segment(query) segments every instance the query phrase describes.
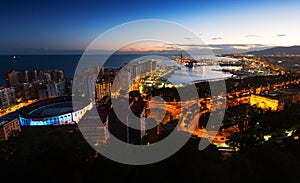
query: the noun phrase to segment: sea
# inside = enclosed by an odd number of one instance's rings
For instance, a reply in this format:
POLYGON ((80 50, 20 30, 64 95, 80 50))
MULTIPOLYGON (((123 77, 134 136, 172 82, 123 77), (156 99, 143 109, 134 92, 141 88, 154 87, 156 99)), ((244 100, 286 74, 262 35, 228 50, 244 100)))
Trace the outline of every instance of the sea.
MULTIPOLYGON (((6 86, 6 80, 5 74, 10 71, 15 70, 15 71, 36 70, 53 70, 57 69, 63 71, 66 78, 73 78, 77 66, 83 55, 0 55, 0 86, 6 86)), ((172 75, 170 79, 174 83, 180 83, 186 81, 186 78, 189 77, 193 80, 202 80, 222 78, 231 77, 231 74, 226 73, 216 70, 221 69, 214 66, 202 66, 200 67, 188 68, 182 67, 183 69, 178 70, 172 75)), ((116 54, 118 55, 113 55, 108 58, 103 67, 112 68, 116 68, 121 67, 132 61, 147 55, 135 54, 116 54)), ((165 57, 164 61, 168 64, 172 64, 177 65, 171 59, 174 55, 161 55, 158 57, 165 57)), ((98 55, 90 58, 94 60, 95 65, 97 65, 97 59, 106 58, 106 56, 98 55)))

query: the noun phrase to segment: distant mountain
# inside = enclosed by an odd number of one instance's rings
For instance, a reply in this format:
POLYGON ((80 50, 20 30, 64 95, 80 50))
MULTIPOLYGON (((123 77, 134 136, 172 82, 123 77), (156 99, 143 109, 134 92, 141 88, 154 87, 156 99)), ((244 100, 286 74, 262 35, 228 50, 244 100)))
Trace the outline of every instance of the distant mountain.
MULTIPOLYGON (((198 55, 205 55, 216 54, 216 55, 223 54, 243 53, 248 52, 264 50, 272 47, 268 45, 258 44, 212 44, 208 45, 204 44, 174 44, 166 44, 166 49, 162 48, 162 50, 154 50, 142 51, 138 50, 122 51, 118 51, 118 53, 125 54, 141 54, 145 55, 150 54, 168 54, 177 55, 179 50, 175 47, 184 47, 185 51, 189 51, 191 53, 198 55)), ((0 55, 82 55, 85 50, 72 50, 42 49, 6 49, 0 48, 0 55)), ((112 54, 113 50, 89 50, 89 54, 107 54, 105 55, 112 54)))
POLYGON ((257 51, 255 51, 247 52, 247 54, 261 55, 284 55, 288 54, 292 55, 290 54, 300 55, 300 46, 293 46, 289 47, 276 47, 268 49, 257 51))

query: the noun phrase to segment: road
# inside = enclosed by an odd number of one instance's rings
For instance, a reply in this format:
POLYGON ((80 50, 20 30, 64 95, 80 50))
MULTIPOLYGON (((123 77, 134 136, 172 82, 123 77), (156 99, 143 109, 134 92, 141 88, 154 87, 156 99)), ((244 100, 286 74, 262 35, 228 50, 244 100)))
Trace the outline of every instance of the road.
POLYGON ((181 123, 179 130, 183 131, 188 132, 200 138, 206 138, 210 140, 212 142, 221 143, 225 143, 226 141, 226 137, 227 137, 236 132, 238 132, 238 128, 234 126, 229 128, 223 129, 220 131, 208 131, 205 129, 199 129, 198 122, 199 124, 199 118, 204 114, 208 112, 209 112, 209 110, 205 110, 203 111, 202 111, 193 118, 190 123, 187 124, 181 123))
POLYGON ((0 112, 0 117, 1 117, 16 111, 24 107, 36 102, 38 100, 28 100, 30 101, 20 103, 16 105, 10 107, 0 112))

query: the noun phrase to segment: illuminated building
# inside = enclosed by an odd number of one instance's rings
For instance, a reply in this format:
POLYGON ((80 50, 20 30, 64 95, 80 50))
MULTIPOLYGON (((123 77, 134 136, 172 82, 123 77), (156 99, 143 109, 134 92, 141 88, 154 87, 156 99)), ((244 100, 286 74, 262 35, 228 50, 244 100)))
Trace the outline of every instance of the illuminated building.
POLYGON ((0 109, 5 109, 15 104, 16 103, 16 99, 15 90, 13 87, 0 87, 0 109))
POLYGON ((131 73, 131 77, 134 79, 140 75, 141 75, 141 66, 137 64, 139 63, 135 62, 130 62, 128 65, 130 73, 131 73))
POLYGON ((19 82, 18 72, 13 70, 14 71, 11 71, 7 73, 6 74, 6 81, 8 86, 13 86, 17 83, 19 82))
POLYGON ((41 100, 46 100, 48 97, 47 86, 43 84, 39 84, 38 89, 38 99, 41 100))
POLYGON ((59 81, 59 80, 64 78, 64 76, 63 71, 59 70, 55 70, 37 71, 38 70, 27 71, 27 70, 22 72, 13 70, 7 73, 6 72, 6 77, 7 85, 10 86, 15 86, 21 83, 32 83, 35 81, 45 81, 43 80, 52 81, 59 81))
POLYGON ((131 77, 131 73, 126 71, 120 71, 118 75, 120 83, 120 89, 125 91, 128 92, 129 92, 130 88, 132 84, 131 77))
POLYGON ((283 97, 279 97, 278 95, 256 95, 252 94, 250 98, 250 105, 255 106, 262 109, 266 110, 277 111, 283 110, 285 102, 284 101, 283 97))
POLYGON ((151 65, 152 63, 152 71, 156 70, 157 66, 157 61, 156 60, 152 60, 151 65))
POLYGON ((47 90, 48 98, 55 98, 56 96, 56 90, 55 83, 50 83, 46 85, 47 89, 46 92, 47 90))
POLYGON ((38 98, 38 84, 26 83, 20 83, 15 86, 16 93, 16 97, 19 98, 24 99, 22 100, 27 100, 33 98, 38 98))
POLYGON ((283 110, 285 106, 289 106, 292 104, 299 104, 300 100, 300 92, 290 89, 284 88, 280 90, 275 92, 271 92, 267 90, 265 91, 261 91, 259 95, 256 95, 252 94, 250 98, 250 105, 258 107, 262 109, 268 110, 277 111, 283 110))
POLYGON ((96 83, 96 98, 97 100, 101 100, 104 96, 108 96, 111 97, 111 89, 112 85, 111 83, 102 81, 103 82, 96 83))
POLYGON ((89 98, 93 100, 95 100, 95 94, 96 96, 95 91, 95 87, 97 79, 97 77, 95 76, 87 76, 86 80, 87 80, 86 84, 87 83, 86 91, 87 89, 86 93, 87 93, 89 98))
POLYGON ((16 98, 21 98, 22 100, 37 99, 43 100, 45 99, 57 97, 65 95, 66 86, 63 71, 59 70, 54 70, 36 71, 38 70, 28 71, 26 70, 22 72, 17 71, 13 71, 6 73, 6 80, 8 86, 14 87, 15 91, 16 98))
POLYGON ((18 118, 15 118, 15 119, 8 121, 4 121, 0 122, 0 140, 7 140, 10 136, 14 134, 14 132, 19 131, 20 133, 21 129, 20 124, 18 118))
POLYGON ((153 71, 157 68, 157 61, 155 60, 142 60, 140 61, 130 62, 127 67, 131 74, 131 79, 134 80, 137 78, 144 76, 153 71))
POLYGON ((86 111, 90 110, 92 107, 92 103, 84 104, 76 104, 77 109, 73 109, 74 105, 73 105, 71 95, 66 97, 59 97, 40 101, 23 108, 20 112, 19 118, 21 126, 29 126, 52 125, 74 124, 79 122, 81 118, 85 115, 86 111))

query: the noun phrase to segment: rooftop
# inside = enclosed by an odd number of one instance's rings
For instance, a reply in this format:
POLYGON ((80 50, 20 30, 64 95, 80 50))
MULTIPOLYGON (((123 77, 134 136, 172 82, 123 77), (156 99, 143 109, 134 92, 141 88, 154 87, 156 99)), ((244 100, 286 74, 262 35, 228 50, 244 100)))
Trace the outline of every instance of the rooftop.
POLYGON ((67 96, 63 97, 59 97, 45 100, 34 103, 28 106, 23 108, 20 112, 21 117, 39 118, 50 117, 57 115, 65 114, 71 112, 73 112, 74 108, 79 109, 84 107, 89 104, 84 104, 84 101, 72 101, 72 97, 70 96, 67 96), (75 102, 75 106, 73 105, 75 102))
POLYGON ((9 121, 1 121, 0 123, 0 127, 7 123, 9 121))

